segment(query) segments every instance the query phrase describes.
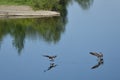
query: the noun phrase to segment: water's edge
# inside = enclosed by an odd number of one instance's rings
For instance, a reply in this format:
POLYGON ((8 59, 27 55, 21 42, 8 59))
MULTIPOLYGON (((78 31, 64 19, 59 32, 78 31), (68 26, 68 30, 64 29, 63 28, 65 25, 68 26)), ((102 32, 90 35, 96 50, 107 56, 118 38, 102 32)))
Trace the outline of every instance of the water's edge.
POLYGON ((43 17, 47 17, 60 16, 60 13, 55 11, 49 11, 39 10, 35 11, 31 8, 28 6, 2 6, 4 5, 0 6, 0 18, 35 18, 39 17, 37 18, 43 17))

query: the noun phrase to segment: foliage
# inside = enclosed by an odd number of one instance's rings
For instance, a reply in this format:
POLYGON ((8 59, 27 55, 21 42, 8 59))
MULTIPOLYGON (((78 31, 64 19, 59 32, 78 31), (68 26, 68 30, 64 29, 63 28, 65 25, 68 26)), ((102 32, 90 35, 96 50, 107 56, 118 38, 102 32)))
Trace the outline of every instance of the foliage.
MULTIPOLYGON (((40 9, 45 10, 54 10, 57 11, 55 10, 59 11, 65 9, 62 7, 66 6, 71 2, 73 1, 71 0, 0 0, 0 5, 28 5, 32 7, 32 8, 36 10, 40 9)), ((94 0, 74 0, 84 9, 88 9, 93 1, 94 0)))
POLYGON ((0 0, 0 5, 28 5, 32 7, 34 8, 32 9, 40 9, 47 10, 51 10, 55 8, 58 9, 59 7, 59 1, 57 0, 0 0))
POLYGON ((5 36, 6 35, 8 34, 12 36, 13 38, 13 47, 14 45, 20 54, 21 51, 24 47, 24 43, 26 38, 28 37, 32 39, 38 38, 38 37, 49 43, 55 43, 59 41, 61 36, 61 33, 63 33, 65 29, 65 24, 63 24, 61 17, 56 17, 54 18, 35 19, 16 19, 0 20, 0 40, 2 40, 5 36))
POLYGON ((89 9, 91 5, 93 2, 93 0, 74 0, 84 9, 89 9))
MULTIPOLYGON (((13 47, 14 45, 20 54, 21 51, 24 47, 25 39, 28 37, 32 39, 38 38, 38 37, 49 43, 57 43, 60 39, 62 33, 64 32, 66 23, 67 23, 67 6, 73 1, 71 0, 0 0, 0 5, 28 5, 32 7, 33 7, 33 9, 51 10, 58 11, 61 13, 61 17, 38 19, 14 19, 0 20, 0 45, 1 45, 3 38, 8 34, 12 36, 13 38, 13 43, 12 41, 13 47)), ((88 9, 93 2, 93 0, 74 0, 84 9, 88 9)))

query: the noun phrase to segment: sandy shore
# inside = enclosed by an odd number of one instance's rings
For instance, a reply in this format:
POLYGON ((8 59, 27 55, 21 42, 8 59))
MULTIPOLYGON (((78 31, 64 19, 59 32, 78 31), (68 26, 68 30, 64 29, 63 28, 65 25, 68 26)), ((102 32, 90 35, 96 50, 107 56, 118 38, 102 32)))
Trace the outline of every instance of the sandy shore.
POLYGON ((32 18, 36 17, 34 18, 39 17, 37 18, 42 17, 47 17, 60 16, 60 13, 59 12, 51 11, 47 11, 41 10, 37 11, 39 10, 35 11, 30 7, 28 6, 12 6, 0 5, 0 18, 32 18))

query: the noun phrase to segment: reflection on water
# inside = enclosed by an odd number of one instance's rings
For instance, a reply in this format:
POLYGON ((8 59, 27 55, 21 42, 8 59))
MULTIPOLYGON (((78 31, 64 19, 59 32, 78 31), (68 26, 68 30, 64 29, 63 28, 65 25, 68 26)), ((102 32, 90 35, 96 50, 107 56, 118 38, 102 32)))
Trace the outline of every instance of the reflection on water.
MULTIPOLYGON (((78 2, 77 1, 72 3, 74 4, 67 7, 64 5, 65 12, 67 9, 69 13, 67 15, 67 12, 63 13, 64 18, 55 18, 33 19, 20 19, 4 20, 0 20, 0 42, 1 46, 0 53, 0 76, 1 74, 0 80, 34 80, 32 79, 39 80, 58 80, 56 79, 63 80, 98 80, 96 79, 105 80, 120 80, 120 75, 119 77, 120 69, 119 71, 120 65, 119 61, 120 57, 119 53, 120 51, 120 22, 119 24, 120 18, 119 19, 120 14, 120 10, 119 12, 120 4, 120 0, 97 0, 93 3, 95 4, 89 11, 85 11, 81 9, 79 9, 81 5, 75 4, 78 2), (15 50, 11 47, 10 43, 13 47, 14 45, 18 51, 19 52, 24 53, 20 56, 17 55, 15 50), (43 54, 44 53, 53 53, 49 55, 45 55, 46 57, 42 56, 43 54), (55 59, 53 58, 54 54, 54 53, 58 55, 55 59), (92 55, 89 54, 90 51, 97 51, 95 52, 91 52, 92 55), (104 55, 98 52, 102 51, 104 55), (67 18, 66 17, 68 17, 68 23, 66 22, 67 18), (12 43, 8 40, 11 40, 12 38, 12 43), (51 44, 45 44, 47 43, 53 43, 51 44), (61 34, 65 33, 66 34, 62 35, 61 34), (31 39, 35 39, 33 40, 31 42, 31 39), (103 65, 104 63, 105 61, 105 65, 103 65), (97 62, 96 60, 97 57, 97 62)), ((88 5, 90 0, 79 0, 82 2, 88 1, 88 5)), ((70 5, 69 1, 66 5, 70 5)))
POLYGON ((97 64, 92 67, 91 69, 93 69, 97 68, 104 63, 103 56, 104 55, 100 52, 101 53, 94 52, 90 52, 90 54, 98 58, 98 60, 97 64))
POLYGON ((50 63, 49 67, 47 68, 49 69, 44 70, 44 72, 48 71, 56 67, 58 65, 54 63, 50 63))
POLYGON ((104 64, 104 60, 102 59, 103 58, 99 59, 96 65, 95 65, 90 69, 95 69, 99 67, 100 65, 104 64))
POLYGON ((38 37, 43 39, 45 42, 52 43, 57 43, 60 39, 61 35, 65 30, 65 25, 60 17, 54 17, 56 18, 52 18, 36 19, 12 19, 4 20, 0 20, 0 46, 2 42, 2 41, 5 36, 9 34, 9 35, 13 37, 13 43, 12 41, 13 46, 15 46, 19 53, 20 53, 23 48, 24 48, 25 38, 29 37, 31 39, 37 39, 38 37))
POLYGON ((43 55, 43 57, 45 57, 49 59, 50 63, 50 64, 48 68, 49 69, 44 70, 44 72, 48 71, 56 67, 58 65, 54 63, 54 61, 57 56, 56 55, 52 56, 47 55, 43 55))
MULTIPOLYGON (((13 37, 13 39, 12 43, 14 47, 18 50, 18 53, 20 53, 24 47, 25 41, 26 38, 28 37, 32 39, 37 39, 38 37, 43 39, 45 42, 52 43, 56 43, 60 40, 61 36, 61 35, 65 30, 65 26, 67 23, 67 7, 71 2, 72 4, 72 0, 60 0, 59 4, 62 5, 61 9, 59 10, 61 14, 61 17, 48 18, 40 19, 8 19, 0 20, 0 46, 1 46, 3 38, 7 35, 9 34, 9 35, 13 37)), ((74 0, 84 9, 88 8, 88 6, 90 6, 93 1, 94 0, 74 0)))
POLYGON ((84 9, 89 9, 94 0, 74 0, 84 9))

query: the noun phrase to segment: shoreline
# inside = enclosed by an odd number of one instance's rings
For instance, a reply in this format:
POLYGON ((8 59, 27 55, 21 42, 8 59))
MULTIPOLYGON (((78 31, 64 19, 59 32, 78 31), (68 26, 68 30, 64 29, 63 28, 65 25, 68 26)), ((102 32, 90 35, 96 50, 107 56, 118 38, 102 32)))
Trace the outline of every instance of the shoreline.
POLYGON ((4 5, 0 5, 0 18, 34 18, 49 17, 60 16, 60 13, 55 11, 40 10, 35 10, 37 11, 33 10, 30 6, 23 6, 25 5, 17 6, 4 5))

